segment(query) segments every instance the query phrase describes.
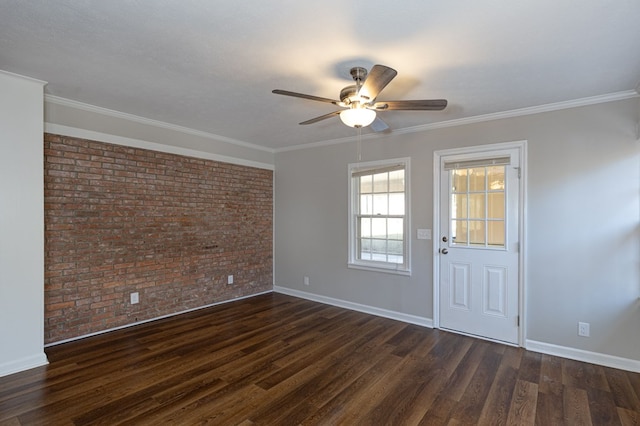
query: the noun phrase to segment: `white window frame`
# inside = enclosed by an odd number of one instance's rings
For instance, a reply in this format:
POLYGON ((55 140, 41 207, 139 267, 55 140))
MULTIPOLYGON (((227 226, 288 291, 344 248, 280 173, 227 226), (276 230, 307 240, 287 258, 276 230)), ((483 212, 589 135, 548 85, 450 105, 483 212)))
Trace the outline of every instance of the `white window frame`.
POLYGON ((410 157, 393 159, 376 161, 354 163, 348 164, 348 197, 349 230, 348 267, 351 268, 411 276, 411 229, 410 214, 411 210, 410 201, 410 157), (359 188, 356 184, 357 180, 353 178, 353 174, 362 171, 382 169, 401 165, 404 169, 404 204, 405 208, 404 217, 403 242, 403 264, 389 262, 358 259, 357 219, 359 212, 359 188))

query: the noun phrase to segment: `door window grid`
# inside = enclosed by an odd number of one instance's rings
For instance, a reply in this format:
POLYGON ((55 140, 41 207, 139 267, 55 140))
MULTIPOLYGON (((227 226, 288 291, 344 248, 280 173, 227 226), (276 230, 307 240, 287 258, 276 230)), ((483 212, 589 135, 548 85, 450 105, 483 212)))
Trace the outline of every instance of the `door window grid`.
POLYGON ((499 166, 473 167, 450 170, 450 199, 451 205, 449 222, 451 227, 451 244, 459 247, 490 248, 505 248, 505 178, 506 166, 499 166))

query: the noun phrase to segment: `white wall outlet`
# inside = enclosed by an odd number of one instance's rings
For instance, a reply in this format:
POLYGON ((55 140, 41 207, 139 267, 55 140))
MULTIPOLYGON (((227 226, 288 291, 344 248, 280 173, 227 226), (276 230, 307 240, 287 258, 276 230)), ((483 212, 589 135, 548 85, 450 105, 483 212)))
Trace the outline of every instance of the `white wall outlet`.
POLYGON ((134 292, 130 294, 130 303, 133 304, 138 304, 139 302, 139 294, 138 292, 134 292))
POLYGON ((230 285, 234 283, 234 279, 233 275, 228 275, 227 282, 228 285, 230 285))
POLYGON ((417 239, 427 240, 431 240, 432 238, 432 233, 431 229, 417 229, 417 239))
POLYGON ((588 337, 590 336, 590 324, 585 322, 578 322, 578 334, 579 336, 588 337))
POLYGON ((304 285, 309 286, 310 284, 309 278, 308 276, 304 276, 304 285))

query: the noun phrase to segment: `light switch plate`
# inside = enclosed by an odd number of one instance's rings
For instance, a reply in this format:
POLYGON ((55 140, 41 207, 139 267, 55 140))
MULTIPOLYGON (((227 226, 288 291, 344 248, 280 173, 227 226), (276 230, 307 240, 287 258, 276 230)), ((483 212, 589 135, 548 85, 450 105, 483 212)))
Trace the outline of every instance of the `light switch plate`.
POLYGON ((432 238, 432 234, 431 229, 417 229, 417 239, 427 240, 431 240, 432 238))

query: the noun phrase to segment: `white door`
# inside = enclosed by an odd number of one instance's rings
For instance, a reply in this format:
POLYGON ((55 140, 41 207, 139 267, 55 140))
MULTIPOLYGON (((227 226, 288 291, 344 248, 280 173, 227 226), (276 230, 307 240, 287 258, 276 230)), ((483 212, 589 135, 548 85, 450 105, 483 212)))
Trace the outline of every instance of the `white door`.
POLYGON ((491 339, 518 344, 519 326, 519 270, 519 177, 520 169, 518 148, 488 152, 441 157, 440 168, 440 202, 439 259, 440 288, 439 297, 440 327, 491 339))

